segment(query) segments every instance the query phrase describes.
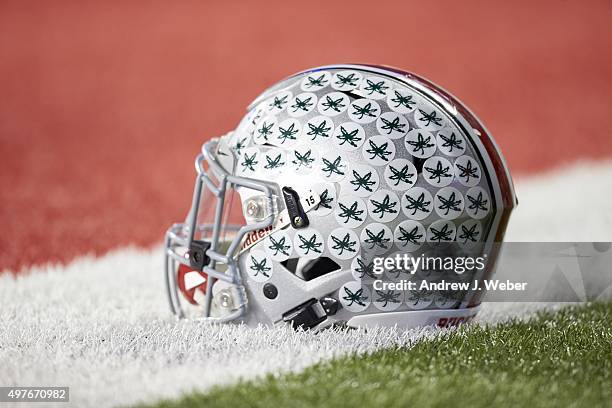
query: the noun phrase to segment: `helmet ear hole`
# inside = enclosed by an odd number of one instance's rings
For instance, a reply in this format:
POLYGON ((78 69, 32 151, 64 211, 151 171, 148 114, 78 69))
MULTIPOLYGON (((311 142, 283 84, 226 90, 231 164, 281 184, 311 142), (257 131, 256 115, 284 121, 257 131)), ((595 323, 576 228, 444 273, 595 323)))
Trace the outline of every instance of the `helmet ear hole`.
POLYGON ((329 257, 320 257, 315 259, 299 258, 291 258, 281 263, 287 270, 301 279, 308 281, 312 280, 327 274, 341 269, 341 266, 329 257))

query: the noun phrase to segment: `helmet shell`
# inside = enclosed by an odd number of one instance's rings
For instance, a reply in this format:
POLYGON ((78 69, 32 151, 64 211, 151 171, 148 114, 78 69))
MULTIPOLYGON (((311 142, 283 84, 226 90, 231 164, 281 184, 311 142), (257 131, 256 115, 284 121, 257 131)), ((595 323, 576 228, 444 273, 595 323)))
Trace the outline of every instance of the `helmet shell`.
MULTIPOLYGON (((372 273, 371 255, 418 254, 435 252, 434 244, 447 241, 457 243, 458 250, 473 240, 481 244, 501 242, 510 213, 516 202, 512 181, 500 151, 484 126, 460 101, 438 86, 416 75, 392 68, 366 65, 333 65, 304 71, 279 82, 261 94, 250 106, 246 115, 226 142, 236 154, 232 174, 276 183, 281 187, 290 187, 302 196, 315 193, 320 203, 308 213, 308 228, 287 228, 276 230, 241 254, 239 261, 249 300, 249 322, 275 323, 295 306, 327 296, 341 303, 340 309, 330 321, 351 321, 355 316, 388 312, 470 308, 480 303, 480 293, 453 294, 450 300, 440 296, 420 297, 407 292, 381 300, 371 282, 380 277, 372 273), (263 289, 267 285, 276 288, 276 297, 270 300, 263 289), (361 299, 347 296, 361 290, 361 299)), ((490 267, 474 278, 483 279, 492 273, 496 250, 490 250, 490 267)), ((243 208, 252 196, 241 193, 243 208)))

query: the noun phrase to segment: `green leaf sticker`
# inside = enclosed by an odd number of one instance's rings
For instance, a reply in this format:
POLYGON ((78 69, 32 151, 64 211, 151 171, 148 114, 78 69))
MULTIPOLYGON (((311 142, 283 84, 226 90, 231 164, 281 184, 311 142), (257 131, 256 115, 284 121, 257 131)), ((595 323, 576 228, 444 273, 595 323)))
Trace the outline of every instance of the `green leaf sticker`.
POLYGON ((390 229, 384 225, 379 223, 373 223, 365 227, 361 234, 361 240, 364 242, 366 249, 375 253, 384 253, 391 247, 392 235, 390 229))
POLYGON ((285 165, 284 155, 282 151, 276 149, 269 152, 265 155, 266 162, 264 166, 265 170, 276 170, 285 165))
POLYGON ((367 215, 365 203, 360 198, 352 196, 341 196, 338 201, 334 214, 336 221, 342 226, 348 228, 355 228, 361 225, 364 221, 367 215))
POLYGON ((254 135, 254 139, 257 144, 263 144, 269 142, 275 130, 276 122, 275 118, 269 117, 265 117, 259 121, 255 129, 254 135))
POLYGON ((482 228, 480 222, 470 219, 461 224, 457 233, 457 241, 461 244, 466 245, 479 242, 481 238, 482 228))
POLYGON ((365 262, 360 256, 356 256, 353 260, 351 264, 351 270, 354 278, 359 280, 370 279, 380 279, 380 275, 374 272, 374 262, 365 262))
POLYGON ((455 307, 464 297, 464 292, 460 290, 441 290, 434 293, 434 301, 437 307, 443 309, 447 309, 455 307))
POLYGON ((324 140, 330 138, 330 137, 334 130, 334 125, 333 121, 329 118, 324 116, 318 116, 309 120, 304 130, 309 137, 311 141, 324 140))
POLYGON ((265 252, 259 250, 255 250, 247 254, 246 268, 248 276, 255 281, 260 282, 264 282, 270 279, 273 272, 273 268, 271 259, 267 256, 265 252))
POLYGON ((414 220, 422 220, 428 217, 433 210, 433 198, 430 192, 421 187, 414 187, 407 191, 402 197, 402 210, 407 217, 414 220))
POLYGON ((232 147, 237 156, 240 156, 247 145, 249 136, 242 137, 238 136, 239 137, 236 137, 235 141, 232 147))
POLYGON ((286 236, 283 236, 278 239, 276 239, 272 236, 269 237, 271 245, 267 247, 272 250, 275 256, 281 253, 288 256, 289 254, 288 250, 291 248, 289 245, 285 245, 286 240, 286 236))
POLYGON ((323 245, 324 241, 322 235, 317 231, 311 228, 309 228, 298 232, 297 231, 294 240, 294 249, 300 256, 312 259, 321 256, 323 249, 323 245))
POLYGON ((324 176, 330 181, 339 181, 345 177, 347 169, 347 164, 342 158, 342 156, 331 153, 327 153, 322 156, 321 160, 322 164, 321 171, 324 176))
POLYGON ((417 179, 417 171, 414 165, 409 160, 403 159, 395 159, 389 163, 385 169, 384 175, 387 183, 393 190, 407 190, 415 184, 417 179))
POLYGON ((468 190, 466 194, 466 211, 470 217, 477 219, 481 219, 485 217, 488 213, 489 209, 489 197, 487 193, 482 188, 478 187, 473 187, 468 190))
POLYGON ((336 192, 334 184, 330 183, 318 183, 313 186, 313 192, 319 195, 319 203, 315 206, 311 212, 315 215, 320 216, 324 216, 330 214, 333 210, 336 205, 336 192))
POLYGON ((259 162, 258 158, 259 152, 258 148, 251 147, 244 149, 244 153, 239 163, 239 167, 242 173, 254 172, 257 170, 259 162))
POLYGON ((305 171, 307 172, 312 169, 312 168, 317 156, 313 149, 307 146, 303 146, 296 148, 293 152, 294 156, 291 162, 295 171, 305 171))
POLYGON ((466 148, 465 140, 461 134, 457 131, 450 129, 443 129, 438 132, 437 139, 438 148, 439 148, 441 152, 447 155, 455 157, 460 155, 464 153, 466 148))
POLYGON ((356 201, 349 205, 350 206, 340 202, 338 205, 339 211, 337 217, 341 219, 343 224, 347 224, 352 221, 362 222, 364 219, 362 215, 365 210, 358 208, 358 202, 356 201))
POLYGON ((368 202, 368 208, 370 216, 375 220, 382 222, 388 222, 394 220, 398 215, 400 206, 398 197, 394 192, 381 189, 371 196, 368 202))
POLYGON ((442 220, 437 220, 431 224, 428 228, 427 233, 427 241, 432 243, 449 242, 455 240, 456 228, 452 221, 442 220))
POLYGON ((362 195, 360 193, 364 193, 363 195, 367 195, 375 190, 378 184, 378 177, 376 172, 374 169, 366 167, 364 170, 358 169, 352 170, 352 178, 349 183, 353 186, 353 192, 362 195))
POLYGON ((347 110, 350 102, 349 98, 344 93, 338 92, 333 92, 323 96, 319 101, 318 108, 319 113, 323 115, 330 116, 335 116, 347 110))
POLYGON ((406 302, 408 306, 412 309, 418 309, 416 310, 425 309, 433 303, 433 291, 427 290, 426 289, 420 290, 416 290, 408 291, 406 294, 406 302))
POLYGON ((258 261, 256 258, 251 255, 251 264, 249 268, 252 272, 253 276, 257 276, 260 274, 268 278, 271 276, 267 273, 271 270, 271 267, 267 266, 267 260, 268 259, 264 258, 258 261))
POLYGON ((410 220, 405 220, 396 227, 394 234, 394 240, 397 247, 402 250, 411 251, 416 251, 422 244, 425 240, 425 236, 426 232, 423 226, 418 221, 410 220))
POLYGON ((358 88, 360 84, 362 79, 362 75, 358 72, 354 71, 342 71, 334 74, 332 78, 332 87, 337 90, 342 91, 349 91, 358 88))
POLYGON ((391 311, 395 310, 401 306, 403 292, 398 290, 376 290, 373 294, 374 298, 373 305, 378 309, 382 311, 391 311))
POLYGON ((376 120, 379 116, 381 112, 380 107, 376 101, 368 99, 357 99, 351 103, 348 112, 349 118, 353 121, 361 124, 370 123, 376 120))
POLYGON ((382 78, 378 77, 371 76, 365 78, 361 85, 361 90, 363 94, 369 98, 376 99, 381 99, 386 98, 388 90, 390 89, 390 83, 386 80, 382 78))
POLYGON ((291 145, 295 141, 296 141, 301 131, 301 126, 299 121, 293 118, 289 118, 278 124, 276 132, 276 143, 279 145, 291 145))
POLYGON ((426 160, 423 166, 423 174, 426 181, 430 184, 437 187, 443 187, 448 185, 452 182, 454 175, 452 170, 451 172, 452 165, 448 160, 442 157, 438 157, 434 156, 426 160))
POLYGON ((362 151, 365 160, 370 164, 376 166, 386 165, 394 158, 396 151, 395 145, 392 140, 385 136, 378 135, 369 138, 363 146, 362 151))
POLYGON ((279 230, 268 236, 264 242, 264 247, 267 253, 273 260, 281 262, 287 260, 291 255, 293 251, 292 247, 292 243, 288 234, 284 230, 279 230))
POLYGON ((301 82, 301 89, 305 91, 316 91, 324 88, 329 85, 331 78, 331 74, 326 71, 318 71, 316 72, 312 72, 306 75, 301 82))
POLYGON ((454 163, 455 169, 455 174, 460 183, 468 187, 472 187, 477 185, 479 183, 481 176, 480 166, 477 163, 475 159, 470 156, 465 155, 457 158, 454 163))
POLYGON ((444 126, 443 119, 434 108, 428 112, 428 111, 419 108, 418 112, 415 116, 417 125, 421 128, 425 128, 429 130, 437 130, 444 126))
POLYGON ((387 103, 390 108, 394 111, 402 114, 406 114, 412 112, 415 108, 417 104, 416 100, 412 93, 405 89, 400 88, 387 93, 387 103))
POLYGON ((404 136, 409 130, 409 125, 408 121, 405 117, 394 112, 386 112, 381 115, 377 120, 377 130, 379 134, 385 135, 393 139, 396 139, 404 136))
POLYGON ((409 131, 405 138, 406 148, 411 155, 418 158, 427 158, 433 155, 436 150, 436 145, 432 134, 424 130, 416 129, 409 131))
POLYGON ((306 92, 297 95, 292 99, 289 106, 287 110, 290 116, 295 117, 300 117, 305 115, 313 110, 316 105, 317 101, 317 97, 314 93, 306 92))
POLYGON ((292 93, 288 91, 283 91, 273 96, 268 100, 267 105, 267 110, 272 114, 277 114, 283 111, 288 105, 292 97, 292 93))
POLYGON ((340 149, 348 151, 353 151, 359 148, 363 144, 365 137, 365 132, 360 125, 352 122, 346 122, 337 126, 333 134, 333 138, 334 142, 340 149))
POLYGON ((462 194, 456 189, 452 187, 444 187, 436 193, 434 205, 436 213, 442 218, 447 219, 454 219, 458 217, 462 214, 464 207, 464 202, 462 194))
POLYGON ((319 195, 320 201, 314 209, 315 211, 321 209, 325 208, 328 209, 332 209, 331 204, 333 202, 333 198, 330 194, 331 189, 327 188, 323 190, 323 192, 319 195))
POLYGON ((350 281, 339 288, 339 299, 344 309, 354 313, 364 311, 371 303, 369 290, 360 283, 355 281, 350 281))
POLYGON ((356 234, 352 230, 344 228, 337 228, 330 233, 328 244, 328 249, 333 256, 340 259, 349 259, 355 256, 359 250, 359 240, 356 234))

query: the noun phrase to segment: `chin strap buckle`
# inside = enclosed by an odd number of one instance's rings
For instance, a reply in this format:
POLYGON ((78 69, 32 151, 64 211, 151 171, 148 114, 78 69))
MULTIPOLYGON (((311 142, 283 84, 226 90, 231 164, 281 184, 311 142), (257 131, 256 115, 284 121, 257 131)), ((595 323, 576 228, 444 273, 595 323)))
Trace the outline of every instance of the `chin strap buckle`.
POLYGON ((288 213, 290 222, 294 229, 305 228, 309 226, 309 220, 303 207, 300 201, 300 197, 296 191, 289 187, 285 186, 282 189, 284 199, 288 213))
POLYGON ((189 264, 191 268, 198 271, 202 271, 204 267, 210 263, 210 258, 207 254, 208 249, 211 247, 211 243, 207 241, 193 240, 189 248, 188 252, 189 264))
POLYGON ((287 312, 283 315, 283 321, 291 324, 294 329, 309 329, 318 325, 327 319, 327 317, 336 313, 338 309, 338 303, 336 299, 329 297, 324 297, 319 300, 313 298, 291 310, 287 312))

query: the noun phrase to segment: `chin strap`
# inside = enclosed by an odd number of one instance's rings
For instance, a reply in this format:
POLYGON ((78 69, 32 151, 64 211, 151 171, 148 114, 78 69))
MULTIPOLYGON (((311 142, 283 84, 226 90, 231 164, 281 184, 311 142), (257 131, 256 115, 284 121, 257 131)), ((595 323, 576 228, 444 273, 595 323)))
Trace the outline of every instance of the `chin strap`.
POLYGON ((327 317, 333 315, 337 312, 339 305, 338 301, 331 297, 327 296, 318 300, 313 298, 287 312, 283 316, 283 321, 290 324, 295 329, 311 329, 318 325, 327 319, 327 317))

